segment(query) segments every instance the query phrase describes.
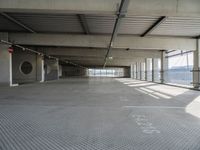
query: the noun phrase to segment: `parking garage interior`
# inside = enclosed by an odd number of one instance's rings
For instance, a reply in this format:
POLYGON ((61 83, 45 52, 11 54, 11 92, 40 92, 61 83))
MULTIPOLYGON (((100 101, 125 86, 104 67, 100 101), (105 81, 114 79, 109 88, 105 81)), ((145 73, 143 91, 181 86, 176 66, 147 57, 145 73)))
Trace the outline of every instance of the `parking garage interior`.
POLYGON ((0 0, 0 150, 200 150, 200 144, 200 38, 200 1, 196 0, 147 0, 84 0, 68 0, 64 1, 48 0, 21 1, 13 0, 0 0))

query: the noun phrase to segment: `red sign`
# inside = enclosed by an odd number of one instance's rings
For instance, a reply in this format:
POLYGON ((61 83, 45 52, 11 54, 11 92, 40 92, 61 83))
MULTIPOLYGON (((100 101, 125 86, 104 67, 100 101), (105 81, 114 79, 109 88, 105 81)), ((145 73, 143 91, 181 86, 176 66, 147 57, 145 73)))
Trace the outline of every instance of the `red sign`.
POLYGON ((8 50, 9 53, 13 53, 14 50, 13 47, 9 47, 8 50))

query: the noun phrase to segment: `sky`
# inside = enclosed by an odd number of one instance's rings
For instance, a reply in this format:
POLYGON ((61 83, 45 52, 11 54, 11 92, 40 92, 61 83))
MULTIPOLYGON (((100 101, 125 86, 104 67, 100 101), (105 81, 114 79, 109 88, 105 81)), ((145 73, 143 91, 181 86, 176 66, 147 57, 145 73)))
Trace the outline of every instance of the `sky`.
POLYGON ((181 66, 181 67, 189 65, 190 66, 194 65, 193 64, 193 53, 186 53, 188 54, 178 55, 180 56, 169 57, 168 63, 169 65, 169 69, 173 67, 177 67, 181 66))

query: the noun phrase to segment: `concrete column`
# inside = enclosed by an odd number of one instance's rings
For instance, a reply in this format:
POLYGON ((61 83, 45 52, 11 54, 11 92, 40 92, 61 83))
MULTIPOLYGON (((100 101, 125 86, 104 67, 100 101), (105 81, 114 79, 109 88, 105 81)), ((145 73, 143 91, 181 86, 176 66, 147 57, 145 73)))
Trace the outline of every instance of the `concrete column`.
MULTIPOLYGON (((0 84, 10 86, 8 85, 13 86, 12 71, 12 53, 11 55, 8 51, 8 47, 9 49, 10 45, 5 45, 7 44, 0 43, 0 73, 1 71, 0 78, 0 84)), ((0 40, 8 41, 8 33, 0 33, 0 40)))
POLYGON ((146 69, 148 68, 147 61, 147 57, 145 60, 145 81, 147 81, 147 74, 148 70, 146 69))
POLYGON ((41 62, 41 81, 39 82, 44 82, 45 80, 45 76, 44 63, 44 57, 42 57, 41 62))
POLYGON ((155 75, 154 64, 155 66, 154 62, 154 59, 152 59, 152 82, 156 81, 155 80, 154 75, 155 75))
POLYGON ((85 69, 85 76, 88 77, 89 75, 89 69, 85 69))
POLYGON ((60 70, 59 65, 59 59, 56 59, 57 69, 57 78, 59 81, 59 68, 60 70))
POLYGON ((159 59, 157 58, 153 58, 152 63, 152 81, 154 82, 158 82, 159 80, 159 75, 158 77, 159 71, 159 66, 158 68, 159 63, 158 65, 159 61, 159 59))
POLYGON ((197 90, 200 86, 200 39, 197 39, 197 48, 195 52, 194 50, 194 57, 193 62, 194 60, 193 69, 193 84, 194 88, 197 88, 197 90))
POLYGON ((13 54, 11 53, 9 53, 9 84, 11 87, 20 85, 17 83, 13 83, 13 61, 12 63, 13 58, 13 54))
POLYGON ((140 66, 141 70, 141 80, 145 80, 145 63, 143 62, 141 62, 141 68, 140 66))
POLYGON ((136 64, 134 64, 134 79, 138 78, 137 77, 137 73, 135 72, 137 72, 136 68, 136 64))
POLYGON ((136 63, 137 69, 137 79, 140 80, 141 79, 140 76, 140 62, 138 62, 136 63))
POLYGON ((145 60, 147 60, 146 64, 147 63, 146 67, 147 65, 147 70, 146 68, 147 72, 147 79, 148 81, 152 81, 152 58, 148 58, 145 60))
POLYGON ((135 79, 139 78, 138 77, 138 73, 137 72, 138 68, 137 63, 136 61, 135 68, 135 79))
MULTIPOLYGON (((62 65, 59 65, 59 77, 62 77, 62 65)), ((85 71, 85 76, 87 74, 85 71)))
POLYGON ((10 84, 8 85, 12 86, 13 84, 13 80, 12 67, 12 53, 9 53, 9 82, 10 84))
POLYGON ((139 63, 140 67, 140 80, 142 80, 142 62, 139 63))
POLYGON ((134 68, 133 64, 131 64, 130 71, 130 77, 133 78, 134 78, 134 68))
POLYGON ((168 80, 167 77, 168 64, 168 60, 166 58, 166 53, 163 49, 163 51, 161 51, 161 66, 160 75, 160 79, 161 83, 166 83, 164 82, 168 80))

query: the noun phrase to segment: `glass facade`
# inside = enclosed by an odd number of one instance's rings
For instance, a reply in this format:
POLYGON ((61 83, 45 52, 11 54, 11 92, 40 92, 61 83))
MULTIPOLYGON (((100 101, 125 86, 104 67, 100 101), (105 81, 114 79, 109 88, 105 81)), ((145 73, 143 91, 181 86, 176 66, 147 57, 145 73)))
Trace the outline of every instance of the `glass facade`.
POLYGON ((183 51, 172 51, 167 53, 167 57, 166 58, 168 62, 168 69, 166 72, 166 80, 165 78, 166 83, 173 84, 191 85, 192 87, 193 75, 192 71, 193 67, 193 52, 183 51))
POLYGON ((122 68, 112 68, 100 69, 92 68, 94 69, 89 69, 89 76, 92 77, 123 77, 124 75, 124 69, 122 68))

